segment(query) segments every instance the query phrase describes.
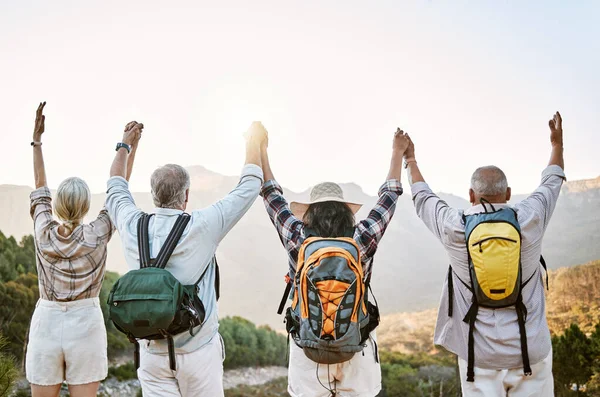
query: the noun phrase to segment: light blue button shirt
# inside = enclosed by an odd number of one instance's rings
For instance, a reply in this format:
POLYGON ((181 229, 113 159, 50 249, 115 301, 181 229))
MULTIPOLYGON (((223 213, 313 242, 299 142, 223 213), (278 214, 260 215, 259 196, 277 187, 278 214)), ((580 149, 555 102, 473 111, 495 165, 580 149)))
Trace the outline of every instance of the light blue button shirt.
MULTIPOLYGON (((210 266, 199 286, 199 296, 205 306, 206 314, 205 323, 195 329, 195 336, 191 336, 187 331, 174 337, 176 353, 187 353, 198 349, 211 341, 218 331, 218 310, 215 289, 215 268, 212 259, 220 242, 250 208, 258 196, 263 179, 262 169, 256 165, 250 164, 243 167, 240 181, 236 188, 223 199, 204 209, 191 211, 191 219, 168 263, 166 269, 172 273, 176 279, 184 285, 194 284, 200 277, 206 268, 210 266)), ((108 182, 106 207, 112 220, 119 232, 127 264, 130 270, 140 269, 139 260, 137 230, 138 219, 143 212, 136 206, 126 180, 120 177, 111 177, 108 182)), ((181 211, 175 209, 157 208, 149 224, 149 237, 151 258, 157 256, 181 211)), ((166 341, 158 340, 140 344, 152 353, 168 353, 166 341)))

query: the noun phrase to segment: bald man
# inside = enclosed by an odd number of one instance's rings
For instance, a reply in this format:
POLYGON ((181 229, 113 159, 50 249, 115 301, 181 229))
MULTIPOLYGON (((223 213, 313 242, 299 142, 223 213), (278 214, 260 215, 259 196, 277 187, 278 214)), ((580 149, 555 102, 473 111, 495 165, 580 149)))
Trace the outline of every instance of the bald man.
POLYGON ((477 301, 474 297, 470 266, 474 263, 467 250, 465 227, 466 219, 471 215, 498 211, 508 207, 511 194, 504 171, 494 166, 479 167, 472 175, 469 196, 472 207, 464 211, 452 208, 431 191, 419 170, 412 142, 405 154, 405 161, 417 214, 444 246, 448 254, 451 265, 443 290, 433 342, 458 356, 463 396, 499 397, 514 396, 545 397, 554 396, 552 370, 552 349, 550 333, 545 315, 544 277, 540 262, 543 236, 556 204, 564 178, 562 119, 558 111, 550 121, 551 160, 543 172, 540 186, 526 199, 511 207, 514 211, 521 235, 520 257, 522 286, 518 304, 525 316, 518 314, 517 306, 499 308, 477 307, 472 318, 471 310, 477 301), (519 327, 519 315, 524 328, 519 327))

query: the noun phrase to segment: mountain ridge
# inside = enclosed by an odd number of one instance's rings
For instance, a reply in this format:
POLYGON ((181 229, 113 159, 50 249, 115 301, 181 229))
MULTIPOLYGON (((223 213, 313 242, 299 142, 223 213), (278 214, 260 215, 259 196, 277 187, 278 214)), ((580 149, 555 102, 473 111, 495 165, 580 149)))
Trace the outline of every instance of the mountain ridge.
MULTIPOLYGON (((221 243, 217 253, 222 270, 223 297, 220 303, 221 315, 241 315, 257 323, 266 323, 278 329, 283 327, 282 318, 276 315, 276 308, 284 287, 283 277, 287 270, 287 255, 259 197, 248 212, 221 243), (253 299, 239 299, 250 295, 253 299)), ((408 188, 398 202, 396 212, 385 235, 380 243, 375 259, 372 285, 383 313, 424 310, 437 304, 443 279, 447 268, 447 258, 444 249, 416 216, 408 188)), ((584 191, 573 192, 563 189, 544 241, 544 253, 550 268, 574 265, 600 258, 600 188, 591 188, 584 191)), ((32 223, 29 214, 29 192, 33 189, 14 185, 0 185, 0 231, 18 238, 32 232, 32 223)), ((189 168, 192 181, 189 208, 196 209, 205 207, 224 197, 237 184, 239 177, 222 175, 200 166, 189 168)), ((347 199, 365 204, 356 219, 365 217, 377 198, 366 194, 358 184, 341 184, 347 199)), ((107 269, 124 273, 127 269, 123 258, 120 240, 117 233, 109 244, 107 269)), ((136 203, 144 212, 153 210, 151 194, 146 192, 132 192, 136 203)), ((440 193, 440 197, 456 208, 468 208, 468 201, 458 196, 440 193)), ((104 203, 104 193, 93 195, 90 215, 98 214, 104 203)), ((284 188, 287 200, 307 200, 309 191, 296 192, 284 188)))

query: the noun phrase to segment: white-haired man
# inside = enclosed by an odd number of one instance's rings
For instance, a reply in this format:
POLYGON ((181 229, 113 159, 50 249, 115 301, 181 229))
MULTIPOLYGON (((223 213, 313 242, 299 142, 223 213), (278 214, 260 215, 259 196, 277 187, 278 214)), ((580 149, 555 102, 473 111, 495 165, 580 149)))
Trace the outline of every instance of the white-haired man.
MULTIPOLYGON (((183 285, 194 285, 198 280, 198 295, 205 308, 205 321, 191 332, 184 332, 173 337, 176 356, 176 370, 171 370, 167 342, 163 340, 146 341, 141 344, 138 375, 145 397, 214 396, 224 396, 222 380, 223 373, 224 347, 218 331, 217 294, 215 283, 218 273, 213 257, 220 242, 249 209, 257 197, 263 180, 260 158, 260 147, 266 136, 266 131, 256 122, 251 127, 247 136, 246 159, 239 184, 225 198, 206 208, 191 212, 191 218, 165 268, 183 285)), ((127 157, 135 154, 129 148, 135 134, 141 134, 142 125, 137 123, 133 128, 126 129, 122 142, 117 145, 117 152, 111 170, 108 186, 106 207, 119 232, 128 266, 131 270, 140 268, 137 231, 138 221, 144 212, 137 208, 125 177, 127 173, 127 157)), ((169 164, 155 170, 151 178, 152 197, 156 208, 148 226, 150 257, 155 259, 178 218, 186 209, 189 195, 190 179, 188 172, 179 165, 169 164)))
POLYGON ((499 397, 514 396, 544 397, 553 396, 552 357, 551 339, 545 313, 544 279, 540 262, 543 236, 556 204, 562 183, 565 179, 563 153, 562 120, 558 111, 550 122, 551 158, 549 164, 542 174, 541 184, 532 195, 511 207, 507 203, 511 195, 505 175, 499 168, 492 166, 478 168, 473 175, 469 195, 472 207, 464 211, 452 208, 432 192, 425 182, 417 164, 412 141, 405 155, 416 213, 446 248, 451 264, 443 291, 433 342, 458 355, 463 396, 499 397), (500 233, 509 233, 508 238, 500 233))

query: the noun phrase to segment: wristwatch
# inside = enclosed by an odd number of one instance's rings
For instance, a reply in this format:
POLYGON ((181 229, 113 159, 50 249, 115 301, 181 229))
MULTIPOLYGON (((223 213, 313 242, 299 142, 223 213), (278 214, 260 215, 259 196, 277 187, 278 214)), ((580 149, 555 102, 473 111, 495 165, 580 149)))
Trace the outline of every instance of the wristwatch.
POLYGON ((129 154, 131 151, 131 146, 125 143, 121 142, 119 142, 118 144, 117 142, 116 149, 114 150, 118 151, 121 148, 125 148, 129 154))

